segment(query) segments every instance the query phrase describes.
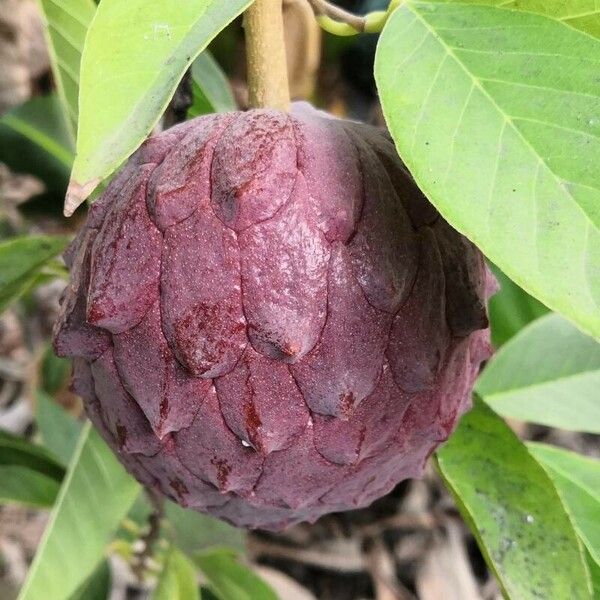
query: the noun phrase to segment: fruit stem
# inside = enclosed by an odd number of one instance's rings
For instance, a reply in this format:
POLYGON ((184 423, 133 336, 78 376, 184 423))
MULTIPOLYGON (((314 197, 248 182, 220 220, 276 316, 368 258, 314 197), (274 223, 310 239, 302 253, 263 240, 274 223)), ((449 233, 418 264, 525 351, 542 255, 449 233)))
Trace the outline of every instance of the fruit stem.
POLYGON ((251 6, 245 11, 244 20, 246 43, 249 101, 250 106, 256 108, 273 108, 285 111, 289 110, 290 102, 290 97, 285 46, 282 7, 282 0, 255 0, 251 6))

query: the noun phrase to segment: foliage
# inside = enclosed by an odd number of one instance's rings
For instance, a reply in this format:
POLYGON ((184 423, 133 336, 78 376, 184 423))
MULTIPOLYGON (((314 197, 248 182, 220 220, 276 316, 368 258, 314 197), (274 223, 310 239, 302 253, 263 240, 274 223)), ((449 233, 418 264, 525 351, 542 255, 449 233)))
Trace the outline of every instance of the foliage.
POLYGON ((534 321, 501 349, 488 365, 476 384, 476 390, 494 410, 503 416, 565 429, 595 433, 600 433, 600 405, 597 400, 600 387, 600 344, 582 333, 559 315, 552 314, 534 321))
POLYGON ((87 36, 81 69, 80 120, 77 139, 77 151, 72 174, 72 192, 77 194, 80 201, 85 199, 101 180, 112 173, 144 140, 160 117, 186 69, 217 33, 250 4, 252 0, 230 0, 226 2, 210 0, 182 3, 175 0, 148 3, 144 0, 102 0, 87 36))
POLYGON ((399 153, 420 186, 450 224, 474 241, 507 275, 549 307, 566 315, 591 335, 600 335, 600 281, 596 273, 600 254, 600 192, 597 175, 600 167, 598 106, 600 101, 600 85, 594 75, 600 63, 600 41, 553 19, 529 13, 484 6, 438 2, 410 2, 404 2, 387 23, 379 44, 375 71, 385 116, 399 153), (552 40, 552 51, 548 51, 548 40, 552 40))
POLYGON ((67 246, 68 239, 63 237, 41 236, 34 237, 17 237, 0 243, 0 311, 4 310, 32 287, 49 262, 67 246))
POLYGON ((208 51, 204 51, 195 60, 191 68, 191 73, 193 88, 193 101, 188 111, 188 118, 192 118, 209 113, 233 111, 237 108, 234 98, 225 75, 216 61, 208 51))
POLYGON ((600 522, 598 518, 600 514, 600 461, 581 456, 575 453, 550 446, 530 443, 527 448, 546 470, 554 482, 559 494, 572 518, 575 528, 589 552, 591 559, 600 565, 600 522))
POLYGON ((212 589, 217 597, 221 600, 277 600, 277 596, 267 584, 240 563, 235 553, 227 549, 215 549, 195 554, 194 559, 210 583, 212 589))
POLYGON ((180 551, 176 548, 172 547, 169 552, 164 564, 163 569, 153 596, 153 600, 199 600, 200 597, 197 582, 197 577, 193 563, 180 551))
POLYGON ((60 460, 63 465, 68 465, 75 449, 81 430, 81 424, 76 421, 47 394, 39 389, 36 395, 37 407, 36 421, 44 445, 60 460))
POLYGON ((56 85, 67 119, 71 138, 74 143, 77 129, 78 111, 79 78, 81 58, 87 31, 95 13, 95 5, 92 0, 70 0, 66 2, 58 2, 54 0, 40 0, 47 25, 48 46, 56 85))
POLYGON ((506 424, 476 397, 474 408, 463 419, 458 429, 445 447, 437 455, 440 472, 455 497, 463 517, 473 525, 476 536, 506 595, 511 598, 527 599, 544 598, 591 598, 584 559, 577 538, 567 514, 550 479, 506 424))
POLYGON ((59 599, 68 597, 77 590, 99 565, 112 535, 139 493, 139 485, 128 475, 98 434, 88 422, 83 429, 40 545, 19 598, 23 600, 37 600, 43 597, 59 599))

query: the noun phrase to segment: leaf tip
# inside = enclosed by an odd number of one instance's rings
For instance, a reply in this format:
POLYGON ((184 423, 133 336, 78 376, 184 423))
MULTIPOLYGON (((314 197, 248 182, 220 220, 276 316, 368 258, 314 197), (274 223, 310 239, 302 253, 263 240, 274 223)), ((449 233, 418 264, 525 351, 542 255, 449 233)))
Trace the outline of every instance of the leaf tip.
POLYGON ((67 190, 64 204, 63 213, 66 217, 72 216, 75 211, 89 196, 98 185, 100 182, 100 178, 95 178, 83 184, 81 184, 74 180, 70 180, 67 190))

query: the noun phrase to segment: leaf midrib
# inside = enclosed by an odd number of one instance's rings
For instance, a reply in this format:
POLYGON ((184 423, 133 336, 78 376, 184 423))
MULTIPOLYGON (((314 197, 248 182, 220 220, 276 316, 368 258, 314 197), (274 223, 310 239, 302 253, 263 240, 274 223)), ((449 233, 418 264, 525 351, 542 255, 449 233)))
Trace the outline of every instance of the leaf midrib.
MULTIPOLYGON (((120 133, 132 123, 136 122, 140 108, 144 106, 148 98, 162 77, 159 69, 157 75, 146 88, 140 98, 131 108, 126 118, 118 124, 115 132, 104 140, 101 146, 97 147, 93 155, 88 155, 86 166, 82 165, 78 171, 83 172, 86 182, 80 182, 82 178, 78 172, 79 178, 74 178, 75 170, 72 174, 72 179, 76 179, 79 183, 87 183, 90 177, 87 173, 89 164, 94 163, 97 155, 106 156, 106 148, 113 147, 120 138, 120 133)), ((176 55, 180 49, 190 44, 190 40, 194 37, 194 32, 200 21, 211 14, 211 10, 215 8, 215 3, 211 2, 203 13, 196 18, 180 41, 169 54, 170 58, 176 55)), ((197 55, 206 48, 211 39, 210 35, 208 39, 204 39, 201 45, 197 47, 186 62, 184 70, 190 67, 197 55)), ((229 23, 245 10, 252 0, 244 0, 242 6, 227 20, 219 28, 219 33, 229 23)), ((108 174, 113 171, 120 162, 113 159, 109 164, 105 162, 103 170, 108 174)), ((150 129, 154 126, 170 101, 168 97, 163 103, 160 110, 150 129)), ((87 47, 87 42, 80 60, 83 65, 87 47)), ((98 14, 97 10, 93 20, 90 25, 91 29, 98 14)), ((144 140, 142 138, 132 151, 139 147, 144 140)), ((180 76, 175 77, 175 82, 183 75, 183 71, 180 76)))
MULTIPOLYGON (((588 227, 600 231, 599 227, 592 221, 590 217, 573 196, 563 186, 564 180, 554 172, 516 125, 512 117, 506 113, 482 84, 484 78, 480 78, 471 72, 468 68, 459 58, 453 50, 453 47, 448 44, 426 20, 418 10, 419 6, 431 4, 426 2, 416 2, 409 0, 406 4, 407 9, 418 19, 432 36, 455 61, 475 85, 510 126, 519 137, 544 166, 554 179, 563 196, 569 198, 584 218, 588 227)), ((472 9, 473 5, 453 1, 452 6, 461 6, 472 9)), ((501 10, 516 13, 526 12, 503 7, 501 10)), ((561 21, 545 16, 570 29, 574 29, 561 21)), ((544 15, 528 12, 539 17, 544 17, 544 15)), ((589 36, 597 42, 597 38, 589 36)))

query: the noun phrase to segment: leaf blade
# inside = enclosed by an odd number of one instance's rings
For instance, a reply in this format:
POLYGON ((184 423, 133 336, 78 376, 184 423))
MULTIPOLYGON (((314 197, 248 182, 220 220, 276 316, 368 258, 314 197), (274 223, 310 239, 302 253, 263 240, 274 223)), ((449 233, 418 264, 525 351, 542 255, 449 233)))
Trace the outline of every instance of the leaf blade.
POLYGON ((78 113, 79 76, 81 56, 87 31, 96 10, 96 6, 92 0, 38 0, 46 22, 45 32, 48 45, 52 68, 57 89, 70 130, 71 137, 74 142, 77 128, 78 113))
POLYGON ((153 596, 153 600, 199 600, 200 596, 197 580, 196 570, 193 563, 180 551, 176 547, 171 547, 159 579, 158 584, 153 596))
POLYGON ((228 81, 220 66, 208 51, 203 51, 196 59, 191 68, 193 100, 192 106, 188 110, 188 118, 193 118, 207 113, 235 111, 237 107, 228 81))
POLYGON ((183 4, 174 0, 148 4, 143 0, 134 0, 124 3, 117 0, 104 0, 99 6, 89 31, 83 54, 81 73, 81 99, 77 149, 65 211, 69 214, 81 203, 102 178, 108 175, 139 146, 157 122, 168 103, 180 79, 195 57, 207 46, 211 39, 250 4, 252 0, 235 0, 225 3, 214 0, 203 0, 183 4), (106 39, 111 39, 110 48, 106 46, 106 39))
POLYGON ((439 468, 444 480, 456 499, 462 514, 470 523, 488 563, 495 572, 507 596, 522 599, 545 597, 591 598, 587 572, 577 537, 552 482, 507 425, 476 397, 473 410, 464 416, 456 432, 437 454, 439 468), (548 571, 553 573, 552 579, 547 577, 548 571))
POLYGON ((74 145, 70 136, 59 98, 54 94, 35 97, 25 103, 11 109, 0 117, 0 161, 6 164, 12 171, 28 173, 40 179, 46 187, 46 197, 51 201, 55 200, 62 201, 68 184, 69 175, 74 156, 74 145))
POLYGON ((499 269, 493 265, 490 266, 500 286, 500 290, 489 299, 489 311, 493 345, 497 348, 501 346, 515 335, 529 323, 547 313, 548 309, 537 300, 528 294, 513 282, 499 269))
POLYGON ((477 393, 496 411, 504 416, 535 423, 577 431, 600 433, 600 406, 597 399, 600 382, 600 344, 582 333, 559 315, 547 315, 533 322, 504 346, 488 364, 476 383, 477 393))
POLYGON ((26 292, 42 267, 63 251, 70 239, 60 236, 24 236, 10 239, 0 243, 0 312, 4 311, 8 306, 26 292))
POLYGON ((19 465, 0 465, 0 503, 14 503, 41 508, 47 508, 53 505, 61 484, 55 479, 37 471, 19 465))
POLYGON ((530 452, 546 470, 553 481, 572 519, 576 530, 596 563, 600 564, 600 461, 579 455, 575 453, 544 444, 538 443, 527 443, 530 452))
POLYGON ((49 449, 61 460, 62 464, 68 464, 75 449, 81 430, 81 424, 74 419, 47 394, 40 389, 36 393, 37 403, 36 422, 41 434, 44 445, 49 449))
POLYGON ((20 466, 37 472, 52 478, 57 481, 61 481, 65 473, 64 469, 52 454, 42 447, 36 444, 31 443, 27 439, 17 436, 5 431, 0 430, 0 465, 9 466, 20 466))
POLYGON ((209 581, 211 589, 222 600, 277 600, 277 596, 270 586, 248 568, 238 561, 236 553, 229 549, 221 548, 194 553, 194 560, 209 581))
POLYGON ((132 504, 141 487, 125 471, 88 421, 84 427, 54 508, 23 588, 19 596, 19 600, 35 600, 42 597, 50 597, 57 600, 66 599, 78 589, 97 567, 101 560, 110 537, 132 504), (104 473, 110 473, 109 480, 104 473))
POLYGON ((591 82, 600 62, 600 41, 541 15, 468 4, 409 1, 396 10, 387 23, 379 43, 376 61, 376 77, 387 122, 399 152, 421 188, 449 223, 477 244, 512 280, 550 307, 563 313, 585 330, 600 336, 600 284, 593 267, 600 259, 600 189, 593 177, 600 165, 592 150, 599 144, 597 108, 600 97, 600 86, 591 82), (548 56, 546 39, 554 39, 553 55, 548 56), (565 113, 567 99, 573 108, 565 113), (582 148, 592 152, 587 159, 582 148))

